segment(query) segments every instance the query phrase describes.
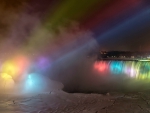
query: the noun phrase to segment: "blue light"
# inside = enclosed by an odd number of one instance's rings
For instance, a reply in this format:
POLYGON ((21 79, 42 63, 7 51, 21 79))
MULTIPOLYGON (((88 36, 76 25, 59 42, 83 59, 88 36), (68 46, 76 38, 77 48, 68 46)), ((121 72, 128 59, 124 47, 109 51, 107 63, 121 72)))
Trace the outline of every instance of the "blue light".
POLYGON ((31 87, 33 85, 33 81, 30 75, 28 77, 28 83, 31 87))
POLYGON ((44 81, 43 76, 37 73, 32 73, 28 75, 25 85, 25 91, 28 92, 38 92, 43 90, 45 86, 45 79, 44 81))
POLYGON ((123 63, 120 61, 112 61, 110 65, 110 70, 112 74, 121 74, 122 73, 123 63))

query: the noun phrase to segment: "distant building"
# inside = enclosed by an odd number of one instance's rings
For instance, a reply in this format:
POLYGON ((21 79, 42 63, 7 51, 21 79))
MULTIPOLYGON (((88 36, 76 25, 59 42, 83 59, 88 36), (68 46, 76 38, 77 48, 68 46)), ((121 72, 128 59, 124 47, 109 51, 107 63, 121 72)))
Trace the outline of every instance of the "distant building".
POLYGON ((150 59, 150 52, 138 52, 124 51, 100 51, 98 54, 98 58, 99 60, 104 59, 150 59))

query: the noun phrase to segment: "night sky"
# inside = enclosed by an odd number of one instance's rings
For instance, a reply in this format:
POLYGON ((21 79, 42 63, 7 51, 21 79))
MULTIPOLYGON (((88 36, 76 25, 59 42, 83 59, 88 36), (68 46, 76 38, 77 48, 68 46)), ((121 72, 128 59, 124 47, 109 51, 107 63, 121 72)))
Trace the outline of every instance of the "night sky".
POLYGON ((66 48, 75 40, 80 43, 72 47, 74 49, 77 45, 81 45, 89 39, 84 37, 91 37, 96 40, 99 45, 100 50, 114 50, 145 51, 150 51, 150 44, 149 46, 150 38, 150 0, 87 0, 27 0, 1 0, 0 3, 0 52, 7 54, 12 54, 12 52, 24 51, 37 54, 40 53, 47 54, 45 53, 51 54, 63 47, 66 48))

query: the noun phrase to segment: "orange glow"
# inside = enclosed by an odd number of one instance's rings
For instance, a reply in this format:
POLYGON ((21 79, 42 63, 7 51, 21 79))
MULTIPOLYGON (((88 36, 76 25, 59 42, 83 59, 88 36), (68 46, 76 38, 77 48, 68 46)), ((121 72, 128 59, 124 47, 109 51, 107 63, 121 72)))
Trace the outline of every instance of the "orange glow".
POLYGON ((22 56, 17 56, 14 60, 16 66, 18 67, 17 74, 21 75, 22 74, 26 71, 28 66, 29 66, 29 61, 26 57, 22 56))
POLYGON ((4 62, 4 64, 2 66, 1 72, 4 73, 6 73, 12 76, 12 78, 16 78, 16 77, 24 74, 27 69, 27 68, 29 64, 29 62, 27 58, 23 56, 19 56, 15 57, 11 60, 4 62))

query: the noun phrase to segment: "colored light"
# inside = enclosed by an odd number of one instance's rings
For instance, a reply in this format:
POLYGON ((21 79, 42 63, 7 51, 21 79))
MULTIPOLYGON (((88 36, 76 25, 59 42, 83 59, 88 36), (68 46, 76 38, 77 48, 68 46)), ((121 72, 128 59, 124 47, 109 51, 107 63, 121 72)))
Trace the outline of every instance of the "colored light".
POLYGON ((50 58, 49 59, 45 57, 40 57, 37 62, 36 65, 38 66, 35 66, 39 69, 37 70, 41 69, 39 70, 44 71, 50 66, 50 63, 51 65, 50 58))
POLYGON ((33 80, 31 76, 32 75, 28 75, 28 76, 25 82, 25 87, 24 92, 29 92, 33 90, 35 86, 33 85, 35 85, 33 80))
POLYGON ((10 61, 5 62, 2 66, 2 69, 1 69, 3 73, 7 73, 12 76, 16 75, 18 70, 18 69, 14 62, 10 61))
POLYGON ((108 71, 106 72, 110 71, 110 74, 115 74, 124 75, 124 74, 131 78, 139 79, 143 80, 144 79, 150 79, 150 62, 141 62, 137 61, 139 62, 131 61, 108 61, 110 62, 106 61, 98 61, 100 62, 95 62, 94 67, 94 69, 96 69, 100 72, 102 72, 105 68, 105 71, 108 71))
POLYGON ((14 81, 11 76, 6 73, 1 73, 0 76, 1 74, 1 79, 0 84, 3 89, 5 89, 5 90, 14 88, 15 83, 14 82, 14 81))
POLYGON ((30 75, 28 77, 28 82, 31 87, 33 85, 33 81, 30 75))
POLYGON ((45 85, 45 81, 43 79, 42 75, 41 75, 37 73, 33 73, 29 74, 25 82, 25 90, 23 91, 28 92, 38 92, 42 90, 43 88, 44 90, 45 85))
POLYGON ((1 75, 2 79, 6 80, 11 79, 13 78, 9 75, 5 73, 2 73, 1 75))
POLYGON ((150 61, 150 60, 145 60, 147 59, 143 60, 137 60, 140 61, 144 61, 142 62, 147 61, 145 62, 149 61, 150 61))
POLYGON ((16 80, 17 80, 25 78, 24 75, 28 70, 29 66, 29 62, 27 58, 23 56, 19 55, 20 56, 16 56, 10 60, 4 62, 2 66, 1 71, 2 73, 6 73, 10 75, 11 75, 12 78, 16 80))
POLYGON ((101 62, 97 62, 94 64, 94 68, 97 70, 101 72, 104 72, 107 68, 107 63, 102 61, 101 62))
POLYGON ((112 61, 110 65, 110 69, 111 73, 116 74, 121 74, 122 72, 123 67, 123 63, 120 61, 112 61))

